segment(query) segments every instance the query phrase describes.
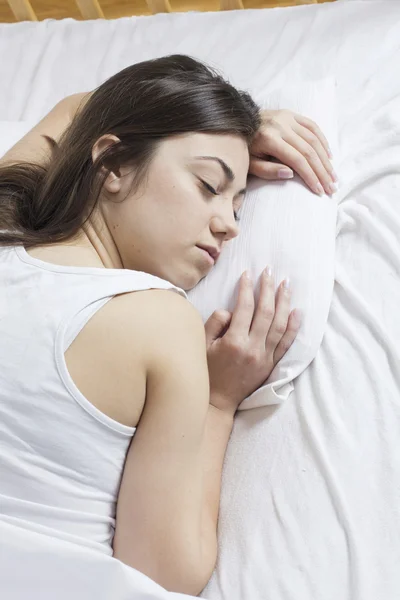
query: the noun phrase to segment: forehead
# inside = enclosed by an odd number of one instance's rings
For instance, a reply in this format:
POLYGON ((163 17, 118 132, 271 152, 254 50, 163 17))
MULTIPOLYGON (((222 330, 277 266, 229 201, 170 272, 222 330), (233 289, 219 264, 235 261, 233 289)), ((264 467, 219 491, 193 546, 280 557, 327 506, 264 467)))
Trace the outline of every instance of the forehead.
MULTIPOLYGON (((245 140, 237 135, 226 134, 191 133, 183 135, 176 136, 166 139, 162 144, 161 153, 173 159, 179 159, 187 162, 196 161, 196 156, 217 156, 226 162, 231 168, 236 176, 242 176, 244 171, 247 173, 249 161, 249 152, 247 144, 245 140)), ((217 163, 208 163, 215 168, 219 168, 217 163)))

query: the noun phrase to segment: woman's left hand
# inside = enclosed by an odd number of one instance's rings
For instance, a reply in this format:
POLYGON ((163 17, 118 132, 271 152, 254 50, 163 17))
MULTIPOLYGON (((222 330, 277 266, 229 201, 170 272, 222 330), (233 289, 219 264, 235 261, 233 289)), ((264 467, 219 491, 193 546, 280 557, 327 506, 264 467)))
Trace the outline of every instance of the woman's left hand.
POLYGON ((293 168, 315 194, 322 195, 326 193, 331 196, 337 189, 336 183, 337 178, 330 161, 332 157, 327 140, 317 125, 310 119, 289 110, 261 110, 262 124, 253 141, 250 151, 250 162, 249 173, 267 180, 286 179, 293 177, 293 168))

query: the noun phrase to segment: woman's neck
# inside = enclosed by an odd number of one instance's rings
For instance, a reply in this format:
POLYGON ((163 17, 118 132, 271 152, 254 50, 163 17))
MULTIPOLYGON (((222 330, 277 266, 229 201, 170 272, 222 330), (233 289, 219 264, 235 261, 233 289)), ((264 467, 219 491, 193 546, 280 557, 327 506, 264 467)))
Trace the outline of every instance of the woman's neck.
POLYGON ((82 228, 83 235, 85 236, 86 247, 91 249, 97 256, 104 268, 123 268, 122 260, 117 247, 104 219, 101 214, 92 215, 92 217, 84 225, 82 228))
POLYGON ((33 257, 54 264, 73 267, 120 268, 124 268, 122 262, 120 255, 114 241, 104 220, 101 215, 96 217, 92 215, 90 219, 83 226, 78 234, 73 239, 58 243, 44 246, 39 246, 29 250, 29 254, 33 257))

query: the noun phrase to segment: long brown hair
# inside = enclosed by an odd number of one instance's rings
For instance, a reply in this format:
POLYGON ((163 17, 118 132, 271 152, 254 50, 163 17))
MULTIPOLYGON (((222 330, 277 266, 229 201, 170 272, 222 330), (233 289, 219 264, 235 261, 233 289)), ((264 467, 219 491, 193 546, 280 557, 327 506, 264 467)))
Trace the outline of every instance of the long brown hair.
POLYGON ((75 236, 97 203, 104 181, 110 171, 124 164, 131 164, 136 168, 135 187, 143 180, 158 143, 167 137, 192 132, 239 135, 249 143, 260 125, 260 110, 248 94, 233 87, 217 72, 199 61, 184 55, 174 55, 135 64, 117 73, 97 88, 55 145, 51 159, 43 166, 26 163, 7 165, 0 168, 0 246, 21 244, 27 247, 63 241, 75 236), (96 161, 92 162, 92 148, 97 139, 106 134, 113 134, 121 140, 102 153, 96 161))

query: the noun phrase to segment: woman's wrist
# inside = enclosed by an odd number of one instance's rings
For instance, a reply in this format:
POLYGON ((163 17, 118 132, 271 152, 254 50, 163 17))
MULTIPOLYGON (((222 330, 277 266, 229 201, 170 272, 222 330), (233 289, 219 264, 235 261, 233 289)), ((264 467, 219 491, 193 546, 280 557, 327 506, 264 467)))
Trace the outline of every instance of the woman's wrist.
POLYGON ((211 393, 210 398, 210 406, 209 408, 212 413, 223 422, 224 422, 228 425, 231 424, 233 425, 234 416, 237 411, 231 408, 220 408, 224 405, 224 401, 218 396, 218 398, 212 395, 211 393))
POLYGON ((223 418, 229 422, 229 419, 233 421, 234 416, 237 410, 237 403, 232 401, 231 399, 219 393, 215 393, 211 391, 210 396, 210 406, 221 414, 221 418, 223 418))

